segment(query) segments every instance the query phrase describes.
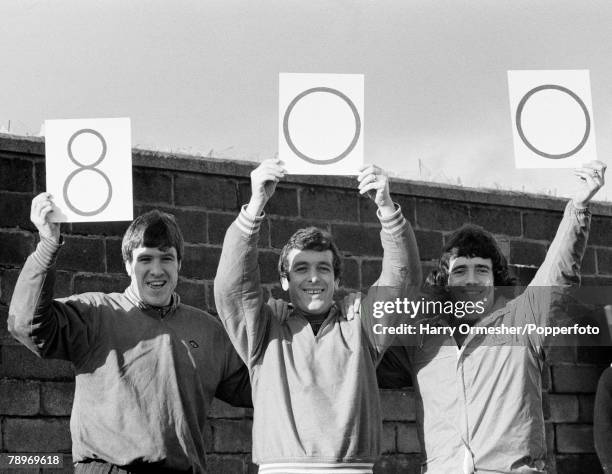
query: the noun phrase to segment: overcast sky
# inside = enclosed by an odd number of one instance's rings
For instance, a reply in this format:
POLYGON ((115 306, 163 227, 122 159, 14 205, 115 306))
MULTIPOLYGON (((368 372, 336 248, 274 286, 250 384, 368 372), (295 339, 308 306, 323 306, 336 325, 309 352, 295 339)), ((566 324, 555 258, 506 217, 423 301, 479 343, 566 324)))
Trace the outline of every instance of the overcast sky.
MULTIPOLYGON (((590 69, 598 156, 607 163, 612 149, 612 1, 510 1, 360 0, 340 1, 246 0, 150 1, 0 0, 0 45, 0 128, 36 136, 44 119, 66 118, 131 117, 134 147, 252 160, 270 158, 278 148, 278 72, 355 73, 365 74, 365 158, 402 177, 467 185, 569 195, 573 181, 568 170, 515 170, 506 73, 514 69, 590 69)), ((598 197, 612 200, 612 184, 598 197)))

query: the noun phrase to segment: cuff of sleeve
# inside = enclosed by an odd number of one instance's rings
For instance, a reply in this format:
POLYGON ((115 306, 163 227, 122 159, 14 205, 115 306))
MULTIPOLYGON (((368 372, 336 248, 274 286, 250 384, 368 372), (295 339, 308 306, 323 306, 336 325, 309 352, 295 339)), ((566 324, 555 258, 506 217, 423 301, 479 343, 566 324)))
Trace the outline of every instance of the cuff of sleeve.
POLYGON ((240 230, 248 235, 255 234, 259 232, 261 224, 265 217, 265 213, 259 216, 253 216, 246 211, 246 205, 243 205, 239 214, 236 220, 236 224, 240 230))
POLYGON ((570 200, 567 205, 566 208, 566 212, 571 212, 579 216, 583 215, 588 216, 592 215, 591 214, 591 213, 588 206, 583 208, 584 207, 577 207, 573 201, 574 200, 570 200))
POLYGON ((56 242, 53 240, 45 238, 41 238, 39 242, 33 255, 33 258, 41 265, 46 268, 51 267, 55 262, 56 257, 60 249, 64 245, 64 241, 63 237, 60 237, 60 241, 56 242))
POLYGON ((381 223, 383 230, 388 233, 393 234, 401 231, 401 230, 406 224, 406 220, 402 213, 401 208, 398 204, 394 202, 395 212, 391 215, 386 217, 382 217, 380 210, 377 210, 377 216, 381 223))

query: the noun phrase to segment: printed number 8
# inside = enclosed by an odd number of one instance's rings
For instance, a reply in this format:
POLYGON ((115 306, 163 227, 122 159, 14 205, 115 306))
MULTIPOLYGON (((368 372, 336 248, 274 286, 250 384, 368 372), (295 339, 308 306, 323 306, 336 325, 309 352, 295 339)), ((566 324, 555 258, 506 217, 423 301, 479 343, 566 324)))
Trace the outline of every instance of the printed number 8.
POLYGON ((107 147, 104 137, 98 132, 92 129, 81 129, 74 133, 69 140, 67 146, 68 155, 70 160, 79 167, 69 175, 64 183, 63 192, 64 201, 71 211, 82 216, 92 216, 97 214, 104 210, 110 203, 112 196, 112 186, 110 181, 106 174, 96 168, 104 159, 106 155, 107 147), (79 173, 87 170, 92 171, 100 175, 105 181, 107 185, 108 193, 106 201, 98 208, 92 211, 84 211, 75 207, 68 197, 68 188, 73 178, 79 173), (81 134, 91 134, 97 137, 100 141, 102 146, 102 150, 99 157, 94 163, 87 165, 80 163, 74 156, 72 150, 72 146, 75 139, 81 134))

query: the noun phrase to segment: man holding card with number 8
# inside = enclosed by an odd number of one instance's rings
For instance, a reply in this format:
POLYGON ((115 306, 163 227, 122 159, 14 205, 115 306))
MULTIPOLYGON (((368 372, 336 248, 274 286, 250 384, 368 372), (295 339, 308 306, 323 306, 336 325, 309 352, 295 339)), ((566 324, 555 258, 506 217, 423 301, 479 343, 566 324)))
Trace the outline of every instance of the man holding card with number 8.
POLYGON ((208 430, 207 413, 214 396, 233 404, 247 406, 251 405, 248 375, 216 318, 181 302, 175 291, 183 253, 183 236, 173 216, 154 210, 140 216, 131 223, 123 237, 122 250, 125 267, 132 282, 125 292, 108 294, 93 292, 53 300, 55 261, 63 244, 59 224, 48 219, 54 205, 50 193, 42 193, 32 200, 31 219, 39 231, 40 241, 35 251, 26 261, 17 282, 9 310, 9 331, 39 357, 64 359, 72 362, 77 377, 71 420, 72 450, 77 473, 207 473, 205 454, 205 434, 208 430))

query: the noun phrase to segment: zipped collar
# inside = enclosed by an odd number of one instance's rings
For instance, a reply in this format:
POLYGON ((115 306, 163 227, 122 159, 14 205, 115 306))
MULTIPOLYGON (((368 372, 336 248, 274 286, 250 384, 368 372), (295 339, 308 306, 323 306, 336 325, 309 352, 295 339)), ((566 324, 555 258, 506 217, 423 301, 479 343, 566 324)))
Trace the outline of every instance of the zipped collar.
POLYGON ((125 289, 124 294, 129 301, 143 311, 153 311, 162 318, 163 318, 174 312, 180 303, 180 299, 179 295, 175 291, 172 295, 170 304, 162 307, 149 305, 142 301, 136 294, 130 285, 125 289))

